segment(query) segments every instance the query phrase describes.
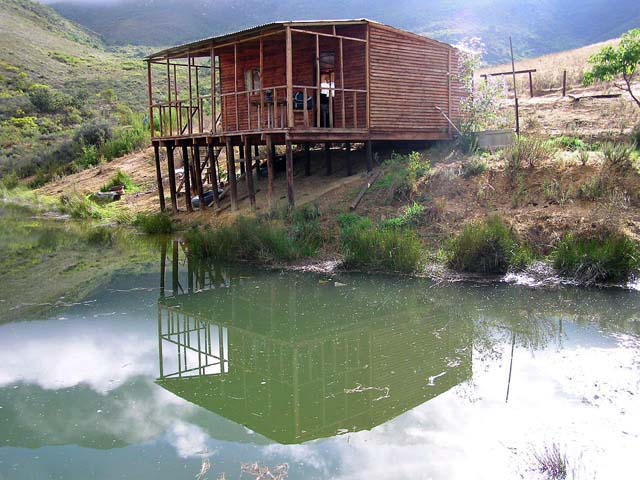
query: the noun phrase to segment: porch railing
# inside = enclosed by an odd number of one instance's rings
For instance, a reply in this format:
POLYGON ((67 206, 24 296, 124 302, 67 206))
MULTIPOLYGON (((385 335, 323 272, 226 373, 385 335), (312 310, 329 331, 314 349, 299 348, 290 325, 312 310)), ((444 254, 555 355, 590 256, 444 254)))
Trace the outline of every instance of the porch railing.
POLYGON ((224 93, 216 95, 214 109, 211 95, 201 96, 191 100, 177 100, 156 103, 152 106, 161 137, 175 137, 205 134, 291 129, 308 129, 321 128, 344 129, 362 129, 367 127, 366 108, 367 89, 352 89, 327 86, 293 85, 294 98, 288 99, 286 85, 279 85, 258 89, 224 93), (290 99, 293 104, 293 125, 290 125, 288 111, 290 99), (216 112, 216 122, 212 120, 216 112))

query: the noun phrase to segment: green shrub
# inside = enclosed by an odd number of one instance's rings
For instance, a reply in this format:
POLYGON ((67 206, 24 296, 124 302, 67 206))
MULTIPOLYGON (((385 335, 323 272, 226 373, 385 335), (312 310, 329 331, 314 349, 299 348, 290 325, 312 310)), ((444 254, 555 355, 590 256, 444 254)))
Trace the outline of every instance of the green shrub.
POLYGON ((563 150, 576 151, 586 150, 586 144, 580 139, 576 137, 562 136, 561 137, 557 137, 552 141, 554 145, 563 150))
POLYGON ((321 213, 317 205, 308 204, 293 211, 290 216, 289 231, 291 236, 294 241, 302 249, 297 253, 301 256, 312 256, 322 245, 324 239, 320 222, 321 213))
POLYGON ((160 213, 148 214, 144 214, 142 213, 137 215, 134 221, 134 225, 140 228, 145 234, 171 234, 174 230, 174 225, 170 215, 164 212, 158 212, 160 213))
POLYGON ((578 152, 578 159, 580 162, 582 166, 584 166, 588 163, 590 156, 589 157, 589 152, 586 150, 581 150, 579 151, 578 152))
POLYGON ((46 85, 38 84, 34 84, 29 87, 28 94, 30 100, 33 106, 39 111, 43 113, 55 113, 61 111, 65 105, 69 104, 69 100, 66 96, 55 91, 46 85))
POLYGON ((515 140, 514 145, 503 150, 503 154, 505 162, 505 169, 510 178, 514 179, 519 173, 521 169, 525 166, 532 168, 539 162, 550 159, 553 154, 553 144, 534 137, 521 136, 515 140))
POLYGON ((78 164, 83 168, 85 168, 98 165, 100 162, 100 156, 98 150, 95 145, 83 145, 82 150, 82 157, 78 160, 78 164))
POLYGON ((498 216, 492 216, 485 220, 473 222, 465 226, 462 232, 450 242, 448 249, 447 266, 457 271, 486 274, 505 274, 514 262, 514 258, 518 245, 518 239, 508 223, 498 216))
POLYGON ((565 235, 552 254, 553 263, 556 270, 563 275, 570 276, 587 285, 596 283, 624 281, 640 267, 640 250, 635 241, 622 232, 607 228, 602 228, 591 231, 565 235))
POLYGON ((63 195, 60 199, 60 211, 77 219, 100 219, 104 218, 104 210, 89 198, 78 194, 74 194, 70 195, 63 195))
POLYGON ((422 248, 419 240, 414 232, 404 229, 382 228, 375 228, 369 219, 363 218, 353 214, 339 216, 338 222, 341 228, 341 246, 346 265, 352 267, 401 272, 413 272, 419 268, 422 257, 422 248))
POLYGON ((1 182, 0 182, 3 188, 7 190, 13 190, 19 185, 19 181, 18 177, 15 172, 10 172, 2 177, 1 182))
POLYGON ((402 214, 398 217, 387 219, 380 223, 380 228, 399 228, 416 227, 425 223, 426 219, 426 208, 422 205, 415 202, 410 206, 406 206, 402 214))
POLYGON ((88 146, 93 146, 100 147, 103 145, 113 137, 113 130, 109 124, 104 122, 98 122, 94 123, 89 123, 78 130, 75 135, 74 140, 78 143, 88 146))
POLYGON ((481 174, 485 171, 487 167, 487 163, 482 157, 478 156, 474 156, 467 160, 462 163, 462 169, 461 174, 463 178, 470 178, 481 174))
POLYGON ((637 146, 636 147, 636 148, 640 148, 640 123, 639 125, 635 127, 631 134, 631 143, 637 146))
POLYGON ((604 159, 603 167, 608 170, 614 173, 624 173, 632 169, 633 165, 632 155, 636 145, 631 145, 623 143, 606 142, 602 147, 602 151, 604 159))
POLYGON ((392 152, 391 158, 383 163, 390 169, 389 173, 376 185, 376 189, 384 189, 388 190, 390 199, 401 200, 408 200, 415 192, 419 180, 427 175, 431 169, 430 163, 428 159, 423 159, 419 152, 413 152, 408 155, 400 155, 392 152))
POLYGON ((139 186, 132 181, 131 177, 121 170, 117 170, 117 171, 110 179, 106 184, 102 186, 100 190, 103 192, 107 192, 111 190, 111 188, 122 185, 127 193, 132 193, 136 192, 140 190, 139 186))

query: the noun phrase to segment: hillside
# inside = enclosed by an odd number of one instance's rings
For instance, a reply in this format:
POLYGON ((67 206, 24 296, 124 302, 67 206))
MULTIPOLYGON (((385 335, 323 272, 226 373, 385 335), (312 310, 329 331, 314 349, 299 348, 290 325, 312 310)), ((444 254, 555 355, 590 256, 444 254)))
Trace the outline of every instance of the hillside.
POLYGON ((3 0, 0 4, 0 119, 0 176, 11 170, 18 170, 24 175, 32 175, 47 167, 50 171, 46 173, 53 175, 56 165, 70 165, 87 145, 71 144, 79 128, 100 122, 116 126, 118 122, 131 123, 135 112, 146 110, 146 70, 141 59, 145 52, 142 48, 131 48, 108 51, 98 36, 62 17, 50 8, 29 0, 3 0))
POLYGON ((511 0, 405 0, 394 3, 392 7, 385 0, 328 0, 324 2, 302 2, 298 0, 250 0, 240 3, 233 0, 191 0, 186 8, 182 0, 52 0, 52 6, 63 15, 99 33, 108 44, 168 45, 185 42, 277 20, 290 19, 345 18, 368 18, 453 43, 472 37, 480 37, 487 46, 487 61, 494 65, 508 58, 508 35, 513 35, 516 55, 521 58, 566 50, 616 37, 630 28, 640 26, 640 11, 635 0, 619 0, 613 9, 607 0, 570 0, 563 2, 551 0, 527 0, 515 3, 511 0))

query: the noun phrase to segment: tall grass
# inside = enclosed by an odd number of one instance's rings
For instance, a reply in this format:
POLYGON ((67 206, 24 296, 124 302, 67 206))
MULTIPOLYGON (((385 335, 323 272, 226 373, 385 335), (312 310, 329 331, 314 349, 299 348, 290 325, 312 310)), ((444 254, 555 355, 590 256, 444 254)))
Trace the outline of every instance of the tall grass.
POLYGON ((552 254, 554 268, 563 275, 569 276, 584 284, 589 285, 599 283, 624 281, 640 267, 640 249, 635 241, 619 230, 605 227, 590 231, 565 235, 552 254))
POLYGON ((419 180, 427 175, 432 168, 428 159, 424 159, 418 152, 413 152, 408 155, 401 155, 394 152, 391 156, 384 164, 388 171, 377 183, 375 188, 388 190, 388 200, 407 200, 411 198, 416 190, 419 180))
POLYGON ((622 143, 606 142, 602 147, 602 153, 604 158, 603 169, 604 169, 612 173, 625 173, 633 168, 633 152, 635 148, 635 145, 622 143))
POLYGON ((136 217, 133 224, 141 229, 145 233, 150 235, 157 234, 169 234, 173 232, 175 228, 175 226, 169 214, 162 212, 151 214, 140 213, 136 217))
POLYGON ((119 186, 124 186, 126 192, 130 193, 134 193, 140 190, 139 186, 134 183, 130 176, 121 170, 117 170, 117 171, 109 180, 106 184, 102 186, 100 190, 103 192, 107 192, 111 190, 111 188, 119 186))
POLYGON ((416 233, 410 230, 398 228, 385 228, 375 227, 369 219, 352 214, 346 214, 339 217, 338 221, 341 229, 341 248, 345 258, 345 264, 350 267, 365 268, 369 269, 402 272, 413 272, 419 268, 422 257, 422 247, 416 233))
POLYGON ((554 147, 552 143, 533 137, 520 136, 512 146, 503 150, 503 156, 505 164, 505 171, 510 179, 515 180, 523 167, 527 166, 531 168, 543 161, 551 158, 554 152, 554 147))
POLYGON ((287 262, 315 255, 322 244, 323 237, 319 222, 320 213, 313 207, 306 207, 293 213, 283 221, 271 220, 264 218, 240 217, 232 224, 216 227, 205 226, 203 229, 193 228, 187 232, 186 238, 190 253, 200 258, 225 261, 242 260, 256 263, 271 264, 278 262, 287 262))
POLYGON ((517 235, 512 230, 508 223, 498 216, 492 216, 485 220, 473 222, 465 226, 461 233, 450 242, 447 251, 447 265, 454 270, 464 272, 486 274, 505 274, 511 266, 521 267, 525 265, 529 257, 524 250, 520 249, 517 235))

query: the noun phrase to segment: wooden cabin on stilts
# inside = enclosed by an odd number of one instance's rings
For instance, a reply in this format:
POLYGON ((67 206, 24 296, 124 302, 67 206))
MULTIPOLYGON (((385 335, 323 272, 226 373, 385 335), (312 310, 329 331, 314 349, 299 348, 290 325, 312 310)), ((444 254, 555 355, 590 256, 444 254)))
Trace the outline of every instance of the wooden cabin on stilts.
MULTIPOLYGON (((192 195, 197 195, 202 209, 211 204, 216 212, 223 209, 221 196, 230 198, 230 208, 237 211, 239 202, 248 196, 250 209, 256 209, 256 182, 266 172, 266 203, 270 209, 276 204, 274 186, 276 145, 284 146, 288 206, 295 207, 294 160, 304 161, 304 175, 311 175, 310 145, 325 144, 325 175, 333 172, 331 144, 365 143, 367 171, 373 169, 373 142, 408 142, 452 139, 454 132, 451 125, 461 118, 460 104, 464 94, 461 82, 459 52, 452 46, 362 18, 358 20, 277 22, 160 51, 147 58, 148 72, 149 110, 161 208, 165 208, 161 153, 165 148, 171 210, 178 211, 178 192, 184 189, 185 210, 192 210, 192 195), (239 180, 246 183, 246 195, 240 199, 238 193, 239 180), (300 158, 294 159, 294 145, 302 146, 300 158), (176 168, 176 151, 182 156, 182 168, 176 168), (226 166, 221 165, 219 154, 225 150, 226 166)), ((354 174, 350 159, 346 167, 348 176, 354 174)))

